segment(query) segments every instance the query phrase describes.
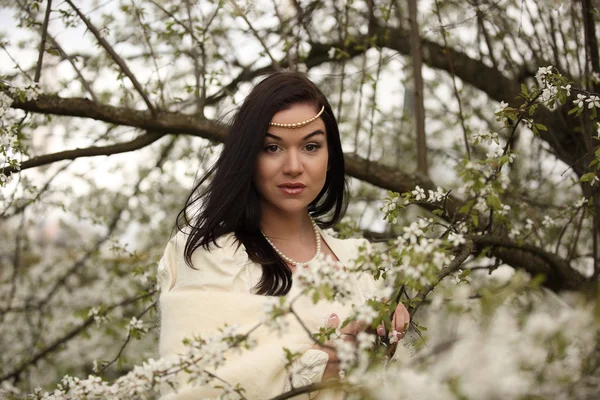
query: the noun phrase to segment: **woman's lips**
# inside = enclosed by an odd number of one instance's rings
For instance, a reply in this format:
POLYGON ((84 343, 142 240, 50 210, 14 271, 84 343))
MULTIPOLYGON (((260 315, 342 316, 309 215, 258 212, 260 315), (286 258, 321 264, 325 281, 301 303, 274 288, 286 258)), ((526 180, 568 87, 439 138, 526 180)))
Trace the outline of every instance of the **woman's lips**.
POLYGON ((279 189, 285 194, 292 195, 296 195, 301 193, 305 190, 306 186, 304 184, 295 182, 289 182, 279 185, 278 184, 279 189))
POLYGON ((305 187, 297 187, 281 186, 279 187, 282 192, 289 195, 296 195, 302 193, 305 189, 305 187))

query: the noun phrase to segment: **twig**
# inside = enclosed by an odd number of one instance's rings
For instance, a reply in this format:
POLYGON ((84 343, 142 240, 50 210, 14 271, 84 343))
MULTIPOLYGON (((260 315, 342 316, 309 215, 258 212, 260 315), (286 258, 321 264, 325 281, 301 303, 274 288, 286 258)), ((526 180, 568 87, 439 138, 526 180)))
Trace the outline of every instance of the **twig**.
POLYGON ((233 7, 237 15, 241 17, 244 20, 255 37, 261 44, 265 52, 271 61, 273 66, 276 71, 280 71, 281 67, 278 61, 274 58, 269 49, 269 48, 259 34, 255 29, 235 0, 229 0, 233 7))
POLYGON ((430 292, 448 275, 458 270, 465 260, 471 255, 474 245, 472 240, 468 240, 463 246, 459 253, 455 255, 455 257, 450 264, 441 270, 437 277, 437 282, 429 285, 422 289, 413 299, 417 298, 420 300, 415 306, 409 308, 409 313, 412 319, 422 303, 430 292))
MULTIPOLYGON (((127 345, 130 341, 132 337, 131 335, 131 331, 129 331, 127 337, 125 341, 120 348, 117 354, 111 361, 104 365, 102 367, 99 372, 100 373, 107 369, 110 366, 116 362, 120 357, 127 345)), ((137 315, 136 317, 138 320, 144 316, 147 312, 153 308, 155 308, 159 301, 155 301, 149 306, 137 315)))
POLYGON ((459 113, 459 118, 463 132, 464 143, 467 154, 467 158, 470 160, 471 156, 470 147, 468 141, 468 133, 467 128, 465 124, 465 118, 463 112, 462 105, 462 101, 458 89, 456 81, 456 76, 454 70, 454 66, 451 54, 447 40, 446 36, 446 32, 442 21, 441 16, 439 5, 439 0, 435 0, 436 12, 437 17, 441 28, 441 34, 446 52, 445 52, 447 57, 449 70, 452 80, 454 93, 458 103, 459 113))
POLYGON ((38 58, 34 79, 34 83, 39 83, 42 68, 43 58, 45 51, 46 40, 48 35, 48 27, 50 14, 51 10, 52 0, 48 0, 45 12, 44 23, 43 21, 41 39, 38 58))

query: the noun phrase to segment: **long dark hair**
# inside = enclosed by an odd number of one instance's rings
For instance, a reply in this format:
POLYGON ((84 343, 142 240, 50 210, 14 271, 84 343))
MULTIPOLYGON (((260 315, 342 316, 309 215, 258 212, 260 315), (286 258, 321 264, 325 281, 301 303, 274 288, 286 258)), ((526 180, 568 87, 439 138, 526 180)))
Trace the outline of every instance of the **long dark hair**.
POLYGON ((295 104, 310 104, 315 106, 315 110, 325 107, 321 117, 325 124, 329 158, 325 185, 320 193, 309 205, 308 210, 319 226, 326 228, 338 223, 345 212, 347 203, 347 189, 344 172, 344 161, 338 126, 329 103, 317 86, 303 75, 290 72, 272 73, 253 88, 233 118, 219 159, 195 185, 177 219, 177 229, 186 232, 188 236, 184 251, 186 263, 194 269, 191 260, 193 252, 201 246, 208 250, 211 243, 217 245, 216 240, 223 235, 233 232, 239 244, 243 244, 250 260, 262 265, 262 277, 255 289, 258 294, 269 295, 284 295, 291 289, 292 273, 287 265, 268 243, 260 231, 261 212, 258 192, 253 182, 256 160, 263 146, 265 136, 274 113, 288 109, 295 104), (214 174, 213 180, 208 180, 214 174))

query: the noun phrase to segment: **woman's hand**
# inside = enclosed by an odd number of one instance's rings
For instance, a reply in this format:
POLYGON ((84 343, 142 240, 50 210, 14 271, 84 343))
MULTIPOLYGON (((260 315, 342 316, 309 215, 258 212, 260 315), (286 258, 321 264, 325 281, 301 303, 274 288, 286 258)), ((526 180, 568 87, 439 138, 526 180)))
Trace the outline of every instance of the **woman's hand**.
MULTIPOLYGON (((321 381, 331 378, 335 378, 339 377, 339 359, 337 355, 336 345, 332 340, 323 345, 314 345, 313 348, 323 351, 328 354, 328 361, 321 381)), ((365 325, 356 321, 352 321, 339 331, 344 341, 355 341, 359 332, 365 330, 365 325)), ((340 320, 337 314, 331 314, 326 326, 328 328, 333 328, 337 329, 340 323, 340 320)))
MULTIPOLYGON (((396 306, 392 320, 392 324, 393 330, 391 340, 392 343, 396 343, 404 337, 410 324, 410 316, 408 311, 404 305, 401 303, 396 306)), ((323 346, 314 344, 313 348, 326 352, 328 355, 328 361, 322 379, 323 381, 330 378, 337 378, 339 375, 339 359, 334 341, 330 341, 323 346)), ((345 341, 355 341, 358 333, 365 330, 366 324, 355 321, 352 321, 339 331, 345 341)), ((328 328, 333 328, 337 329, 340 323, 339 317, 335 314, 331 314, 326 326, 328 328)), ((378 326, 377 333, 381 336, 385 336, 385 328, 383 324, 378 326)))
MULTIPOLYGON (((390 337, 392 344, 402 339, 405 335, 410 325, 410 315, 408 311, 405 306, 401 303, 399 303, 396 308, 393 315, 392 320, 392 331, 390 337)), ((382 324, 377 327, 377 332, 379 336, 385 336, 385 328, 383 324, 382 324)))

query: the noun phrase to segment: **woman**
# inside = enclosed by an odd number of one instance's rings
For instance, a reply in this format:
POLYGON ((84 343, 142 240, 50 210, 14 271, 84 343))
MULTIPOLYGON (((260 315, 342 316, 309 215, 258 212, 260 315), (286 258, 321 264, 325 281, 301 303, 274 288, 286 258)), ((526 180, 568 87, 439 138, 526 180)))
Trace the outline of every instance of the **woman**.
MULTIPOLYGON (((235 323, 248 330, 258 323, 261 308, 268 296, 294 295, 293 277, 295 272, 321 256, 329 256, 347 266, 358 253, 359 247, 368 244, 363 240, 338 240, 327 235, 320 229, 330 227, 341 219, 345 211, 347 192, 344 173, 344 162, 337 123, 327 99, 313 83, 300 74, 284 72, 270 75, 253 89, 233 119, 223 150, 217 162, 194 188, 178 218, 179 233, 172 238, 159 265, 159 277, 161 288, 161 356, 185 352, 181 339, 195 335, 208 336, 224 325, 235 323)), ((315 304, 299 301, 295 306, 305 326, 301 326, 293 317, 288 318, 289 328, 284 335, 276 335, 264 326, 252 332, 258 339, 256 348, 241 355, 228 354, 223 366, 213 371, 216 376, 234 386, 238 383, 245 388, 245 395, 248 399, 273 397, 291 387, 321 381, 339 374, 335 347, 319 347, 306 333, 304 327, 314 332, 324 325, 335 327, 349 314, 343 306, 322 302, 315 304), (288 369, 284 348, 303 355, 288 369)), ((353 301, 360 304, 377 290, 372 278, 364 276, 356 279, 353 301)), ((177 398, 192 398, 218 396, 219 392, 208 387, 188 387, 178 392, 177 398)), ((408 311, 400 304, 394 314, 393 325, 398 332, 404 332, 409 322, 408 311)), ((341 331, 350 340, 362 327, 352 322, 341 331)))

